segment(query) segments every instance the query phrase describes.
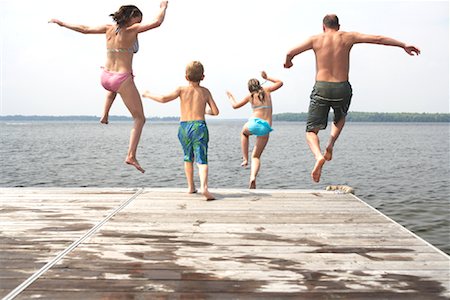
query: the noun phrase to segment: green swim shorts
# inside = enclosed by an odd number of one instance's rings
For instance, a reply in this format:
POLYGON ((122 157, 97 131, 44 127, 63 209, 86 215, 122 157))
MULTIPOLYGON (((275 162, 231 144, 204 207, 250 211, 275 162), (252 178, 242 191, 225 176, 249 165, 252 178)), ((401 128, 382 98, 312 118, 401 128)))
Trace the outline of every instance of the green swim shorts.
POLYGON ((186 121, 180 122, 178 133, 178 138, 182 146, 184 154, 184 162, 192 162, 194 161, 200 164, 207 164, 207 154, 209 138, 209 134, 207 126, 205 120, 201 120, 197 121, 186 121))
POLYGON ((328 119, 330 108, 333 108, 334 114, 334 123, 336 123, 346 116, 350 106, 352 95, 352 87, 348 81, 342 82, 332 82, 316 81, 312 92, 310 96, 310 103, 308 113, 306 128, 307 132, 313 131, 317 129, 322 130, 327 127, 328 119))

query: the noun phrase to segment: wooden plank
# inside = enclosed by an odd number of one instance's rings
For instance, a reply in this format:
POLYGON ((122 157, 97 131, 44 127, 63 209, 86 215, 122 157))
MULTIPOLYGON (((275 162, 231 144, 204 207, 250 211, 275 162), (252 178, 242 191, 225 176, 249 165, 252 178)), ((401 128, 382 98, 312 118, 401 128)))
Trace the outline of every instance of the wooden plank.
MULTIPOLYGON (((67 255, 26 289, 17 299, 41 298, 88 299, 112 298, 157 299, 175 298, 198 299, 206 298, 241 299, 327 299, 331 296, 344 299, 447 299, 450 291, 450 258, 368 206, 352 195, 316 191, 238 190, 213 190, 220 200, 206 203, 201 196, 185 194, 184 189, 147 189, 106 223, 91 237, 67 255)), ((6 242, 0 246, 0 296, 5 295, 56 251, 60 251, 65 243, 95 224, 94 218, 107 215, 105 207, 113 208, 122 195, 129 196, 134 190, 81 189, 27 190, 23 195, 16 189, 0 189, 0 195, 17 202, 1 201, 0 224, 7 226, 1 237, 6 242), (23 217, 16 223, 18 215, 23 217)))
MULTIPOLYGON (((202 292, 188 292, 184 293, 172 292, 132 291, 117 292, 104 291, 102 292, 91 292, 83 294, 83 300, 114 299, 150 299, 154 300, 177 299, 193 300, 204 299, 232 299, 249 300, 260 299, 264 300, 283 299, 300 299, 317 300, 340 299, 352 300, 371 299, 420 300, 439 300, 448 299, 450 295, 436 296, 436 293, 418 292, 393 292, 389 291, 379 292, 361 292, 357 291, 351 292, 346 292, 338 291, 331 293, 327 291, 301 294, 288 292, 283 292, 275 293, 271 292, 229 293, 214 292, 210 293, 202 292)), ((79 300, 80 293, 76 291, 60 291, 56 292, 46 291, 42 291, 39 295, 42 299, 54 299, 79 300)), ((37 294, 25 292, 16 299, 30 299, 37 294)))
POLYGON ((15 265, 10 263, 19 259, 20 270, 12 280, 17 286, 53 258, 60 252, 89 230, 111 210, 134 193, 134 189, 117 189, 113 191, 106 189, 93 189, 89 191, 82 189, 22 189, 0 188, 0 197, 1 201, 0 216, 1 231, 0 240, 1 247, 0 258, 0 277, 4 278, 11 275, 11 268, 15 265), (22 245, 32 246, 25 249, 16 249, 22 245), (106 196, 109 201, 104 201, 106 196))

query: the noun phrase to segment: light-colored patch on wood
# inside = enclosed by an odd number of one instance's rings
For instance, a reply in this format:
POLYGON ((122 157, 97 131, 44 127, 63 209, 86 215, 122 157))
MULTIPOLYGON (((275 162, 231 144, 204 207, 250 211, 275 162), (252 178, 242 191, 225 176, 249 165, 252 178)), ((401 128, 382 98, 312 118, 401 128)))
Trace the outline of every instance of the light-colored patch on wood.
MULTIPOLYGON (((290 297, 324 299, 330 297, 372 299, 386 298, 395 299, 397 295, 408 295, 410 299, 440 299, 449 295, 450 270, 450 258, 388 218, 368 206, 354 195, 322 191, 212 189, 217 201, 207 202, 199 195, 188 194, 182 189, 146 189, 122 210, 100 227, 96 233, 87 239, 22 292, 19 298, 27 299, 39 297, 49 299, 57 297, 66 299, 163 298, 170 294, 176 298, 277 298, 290 297)), ((135 189, 0 189, 0 213, 1 237, 0 250, 0 298, 5 295, 106 216, 126 199, 135 193, 135 189)))

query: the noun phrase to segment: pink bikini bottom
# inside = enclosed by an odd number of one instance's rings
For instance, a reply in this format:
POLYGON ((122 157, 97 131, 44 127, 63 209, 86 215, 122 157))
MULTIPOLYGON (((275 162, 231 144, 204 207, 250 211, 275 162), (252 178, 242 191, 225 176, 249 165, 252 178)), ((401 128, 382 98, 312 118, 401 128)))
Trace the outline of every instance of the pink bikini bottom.
POLYGON ((113 92, 117 92, 123 82, 130 77, 134 77, 135 76, 131 73, 133 72, 128 72, 122 73, 109 71, 105 69, 102 70, 101 79, 101 83, 104 88, 109 91, 113 92))

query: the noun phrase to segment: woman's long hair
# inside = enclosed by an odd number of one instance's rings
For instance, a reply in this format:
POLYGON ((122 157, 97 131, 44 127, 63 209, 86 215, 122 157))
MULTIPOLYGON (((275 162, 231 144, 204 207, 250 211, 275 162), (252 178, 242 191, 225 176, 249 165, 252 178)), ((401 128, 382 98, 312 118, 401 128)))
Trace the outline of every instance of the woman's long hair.
POLYGON ((142 17, 142 13, 136 6, 132 5, 126 5, 120 7, 119 10, 114 13, 110 15, 120 28, 124 27, 127 22, 131 19, 135 17, 142 17))

